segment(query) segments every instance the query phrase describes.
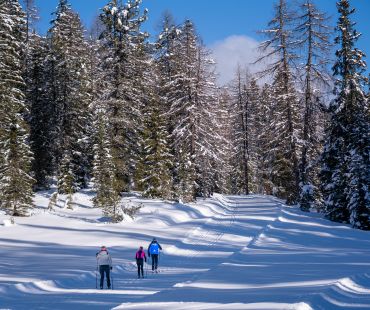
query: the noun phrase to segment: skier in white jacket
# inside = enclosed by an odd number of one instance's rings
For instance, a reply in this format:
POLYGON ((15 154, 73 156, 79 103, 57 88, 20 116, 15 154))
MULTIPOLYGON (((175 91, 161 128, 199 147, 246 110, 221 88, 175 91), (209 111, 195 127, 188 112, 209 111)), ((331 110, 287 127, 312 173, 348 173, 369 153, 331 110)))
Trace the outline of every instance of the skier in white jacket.
POLYGON ((98 267, 99 265, 99 270, 101 278, 100 279, 100 289, 103 289, 104 278, 104 274, 106 275, 107 281, 107 286, 109 290, 111 287, 110 274, 110 270, 112 270, 112 259, 105 246, 102 246, 100 251, 96 254, 97 262, 98 267))

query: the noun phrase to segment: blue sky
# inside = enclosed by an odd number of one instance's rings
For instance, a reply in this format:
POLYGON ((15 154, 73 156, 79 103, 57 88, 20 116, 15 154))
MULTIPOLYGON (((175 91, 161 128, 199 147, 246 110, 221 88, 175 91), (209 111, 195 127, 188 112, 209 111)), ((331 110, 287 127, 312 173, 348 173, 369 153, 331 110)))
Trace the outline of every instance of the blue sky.
MULTIPOLYGON (((232 42, 234 51, 239 58, 239 61, 243 61, 242 50, 236 51, 237 48, 242 49, 252 45, 264 39, 256 32, 265 28, 272 15, 272 11, 274 0, 235 0, 231 1, 221 0, 143 0, 142 6, 149 9, 149 18, 144 29, 155 35, 162 13, 166 10, 170 11, 174 16, 178 24, 187 18, 193 20, 200 35, 205 43, 212 48, 221 46, 224 50, 226 39, 230 44, 230 38, 235 38, 232 42)), ((370 0, 352 0, 351 5, 357 9, 354 18, 357 23, 357 30, 363 33, 358 45, 366 53, 370 55, 370 0)), ((72 6, 80 15, 86 27, 89 27, 94 16, 99 13, 99 9, 106 4, 109 0, 69 0, 72 6)), ((35 0, 41 16, 38 27, 41 33, 45 33, 48 29, 51 18, 51 14, 57 5, 58 0, 35 0)), ((317 5, 332 18, 332 26, 337 22, 336 0, 316 0, 317 5)), ((230 55, 224 56, 230 59, 230 55)))
MULTIPOLYGON (((149 15, 150 19, 147 23, 150 30, 153 30, 158 23, 161 15, 163 11, 168 10, 172 12, 178 22, 181 22, 184 18, 189 18, 194 21, 201 36, 206 44, 210 44, 218 40, 222 40, 231 35, 245 35, 259 39, 256 31, 264 28, 272 15, 272 10, 273 0, 235 0, 231 1, 213 0, 143 0, 143 7, 149 8, 149 15)), ((370 53, 370 1, 366 0, 352 0, 351 3, 357 10, 355 18, 358 23, 358 28, 364 35, 361 41, 370 53)), ((72 6, 81 16, 86 26, 90 26, 91 20, 108 1, 106 0, 69 0, 72 6)), ((39 9, 41 17, 39 24, 40 31, 45 32, 48 27, 51 17, 51 13, 57 5, 58 0, 35 0, 39 9)), ((316 0, 319 7, 333 17, 333 23, 336 21, 337 15, 335 4, 336 0, 316 0)))

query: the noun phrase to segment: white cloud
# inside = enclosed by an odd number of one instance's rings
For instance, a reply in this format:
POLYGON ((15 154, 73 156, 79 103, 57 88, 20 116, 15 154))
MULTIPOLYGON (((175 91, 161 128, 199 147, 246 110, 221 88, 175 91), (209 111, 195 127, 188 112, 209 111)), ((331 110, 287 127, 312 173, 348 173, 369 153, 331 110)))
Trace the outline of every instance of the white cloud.
POLYGON ((212 50, 214 59, 217 63, 217 70, 219 74, 218 83, 222 85, 230 81, 234 78, 235 73, 238 63, 243 68, 247 68, 252 73, 258 72, 266 66, 266 64, 252 64, 262 55, 258 49, 260 42, 250 37, 241 35, 233 35, 221 41, 219 41, 211 45, 210 48, 212 50))

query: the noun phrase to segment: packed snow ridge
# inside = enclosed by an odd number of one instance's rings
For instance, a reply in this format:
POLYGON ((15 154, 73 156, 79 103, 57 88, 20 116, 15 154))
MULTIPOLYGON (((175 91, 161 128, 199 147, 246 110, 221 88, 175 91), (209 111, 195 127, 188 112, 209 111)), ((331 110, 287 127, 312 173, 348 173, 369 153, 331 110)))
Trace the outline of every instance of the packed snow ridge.
POLYGON ((91 190, 85 190, 73 196, 73 210, 64 208, 65 198, 61 197, 53 211, 48 211, 47 207, 52 191, 38 193, 35 200, 37 208, 31 218, 16 218, 14 225, 7 215, 0 213, 0 236, 0 308, 15 309, 171 309, 280 309, 284 310, 341 309, 370 309, 370 243, 369 232, 352 229, 348 226, 329 222, 317 214, 304 213, 293 207, 287 207, 280 201, 272 197, 254 195, 246 196, 230 196, 216 195, 208 199, 199 199, 196 203, 187 204, 145 199, 137 195, 123 198, 126 203, 143 206, 135 220, 126 220, 118 224, 109 223, 101 215, 101 210, 92 207, 91 199, 94 194, 91 190), (145 265, 145 279, 137 279, 134 255, 139 246, 146 248, 153 237, 157 237, 163 248, 159 262, 160 272, 153 275, 145 265), (95 255, 101 245, 106 245, 113 258, 113 290, 96 290, 96 262, 95 255))

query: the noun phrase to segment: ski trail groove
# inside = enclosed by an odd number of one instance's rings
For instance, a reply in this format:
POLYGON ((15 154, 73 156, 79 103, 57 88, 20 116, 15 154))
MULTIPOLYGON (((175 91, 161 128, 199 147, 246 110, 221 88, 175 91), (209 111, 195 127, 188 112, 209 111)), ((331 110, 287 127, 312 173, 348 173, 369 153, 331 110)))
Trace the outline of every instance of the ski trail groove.
MULTIPOLYGON (((227 230, 228 232, 232 226, 237 220, 237 212, 240 208, 245 202, 238 203, 235 199, 233 200, 228 197, 222 196, 222 202, 221 199, 216 199, 221 205, 224 211, 225 216, 229 217, 228 225, 226 227, 221 218, 217 221, 213 219, 209 219, 202 225, 196 228, 190 233, 186 237, 183 241, 188 239, 193 235, 194 231, 198 230, 202 227, 206 225, 207 222, 212 221, 220 225, 216 226, 218 227, 217 237, 212 240, 212 242, 207 242, 207 247, 212 247, 222 240, 222 238, 225 234, 227 230), (220 227, 224 227, 223 231, 220 227)), ((269 199, 273 204, 273 208, 278 210, 275 215, 273 221, 271 221, 259 230, 257 231, 255 235, 249 243, 245 246, 244 246, 230 254, 223 258, 226 260, 236 254, 239 253, 255 243, 261 235, 269 229, 271 223, 277 221, 282 213, 283 205, 279 202, 273 201, 269 199)), ((169 292, 177 289, 181 284, 185 282, 188 284, 195 282, 201 278, 206 274, 216 268, 222 265, 224 262, 220 263, 217 263, 211 266, 206 271, 198 273, 189 279, 182 282, 174 284, 172 287, 165 288, 161 290, 157 293, 152 295, 152 297, 165 292, 169 292)), ((186 257, 186 259, 182 259, 181 263, 182 262, 193 260, 200 255, 200 251, 198 251, 194 254, 186 257)), ((205 232, 202 236, 208 236, 211 230, 205 232)), ((192 243, 195 247, 201 243, 192 243)), ((144 296, 142 299, 145 300, 148 298, 144 296)), ((248 211, 243 211, 242 210, 243 214, 248 211)))

